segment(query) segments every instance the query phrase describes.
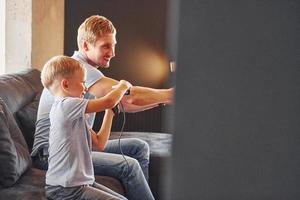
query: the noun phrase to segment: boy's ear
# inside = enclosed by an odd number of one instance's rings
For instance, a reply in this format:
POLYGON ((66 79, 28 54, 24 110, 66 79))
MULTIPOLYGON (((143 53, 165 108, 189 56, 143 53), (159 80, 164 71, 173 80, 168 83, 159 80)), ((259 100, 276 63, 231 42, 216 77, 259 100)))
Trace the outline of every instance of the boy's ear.
POLYGON ((62 79, 61 82, 61 86, 63 90, 65 90, 69 88, 69 81, 66 79, 62 79))

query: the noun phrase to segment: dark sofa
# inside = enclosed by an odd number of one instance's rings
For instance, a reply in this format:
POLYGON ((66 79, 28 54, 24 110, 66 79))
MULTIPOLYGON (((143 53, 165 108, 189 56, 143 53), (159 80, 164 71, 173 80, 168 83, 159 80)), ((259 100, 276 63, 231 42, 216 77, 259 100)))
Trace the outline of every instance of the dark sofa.
MULTIPOLYGON (((32 200, 37 199, 46 199, 44 195, 45 171, 33 168, 32 166, 30 154, 32 147, 35 127, 36 115, 40 96, 42 89, 42 85, 40 81, 40 71, 32 69, 17 73, 4 75, 0 76, 0 115, 1 119, 0 134, 0 199, 28 199, 32 200)), ((170 155, 171 135, 169 134, 157 133, 125 132, 122 137, 138 137, 148 142, 150 146, 150 158, 149 181, 150 186, 156 199, 162 199, 162 189, 164 186, 164 176, 167 169, 167 163, 170 155)), ((96 181, 124 195, 123 187, 120 182, 112 177, 96 176, 96 181)), ((111 139, 117 139, 120 133, 114 131, 111 135, 111 139)))

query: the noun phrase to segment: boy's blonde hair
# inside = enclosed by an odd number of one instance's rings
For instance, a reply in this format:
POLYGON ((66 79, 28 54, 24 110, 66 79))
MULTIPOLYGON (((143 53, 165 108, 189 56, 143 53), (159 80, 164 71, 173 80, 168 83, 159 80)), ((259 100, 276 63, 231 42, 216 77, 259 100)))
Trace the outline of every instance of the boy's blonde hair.
POLYGON ((84 41, 88 42, 89 44, 93 44, 101 37, 102 37, 107 34, 116 34, 116 30, 114 26, 111 21, 106 18, 102 16, 97 15, 93 15, 88 18, 79 26, 78 30, 77 41, 79 50, 83 49, 82 48, 82 45, 84 41))
POLYGON ((54 83, 57 80, 59 80, 63 78, 67 78, 72 75, 78 70, 82 70, 85 74, 85 70, 80 63, 76 60, 70 57, 66 56, 55 56, 46 62, 41 73, 41 81, 44 87, 45 87, 50 90, 50 88, 54 83))

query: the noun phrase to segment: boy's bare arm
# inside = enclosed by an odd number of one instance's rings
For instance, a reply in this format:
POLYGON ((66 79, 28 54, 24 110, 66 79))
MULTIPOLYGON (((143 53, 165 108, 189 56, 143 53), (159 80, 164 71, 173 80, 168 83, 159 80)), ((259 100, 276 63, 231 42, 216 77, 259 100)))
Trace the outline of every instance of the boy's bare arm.
POLYGON ((107 109, 106 108, 105 113, 101 127, 98 133, 94 132, 91 128, 90 131, 92 138, 92 145, 93 149, 99 151, 103 151, 106 145, 110 135, 112 123, 113 118, 114 114, 112 110, 111 109, 107 109))
POLYGON ((122 80, 117 84, 117 88, 111 91, 103 97, 97 99, 91 100, 89 100, 87 105, 85 113, 99 112, 104 110, 107 109, 113 108, 115 106, 120 102, 123 96, 126 92, 129 88, 130 90, 131 85, 129 82, 122 80))

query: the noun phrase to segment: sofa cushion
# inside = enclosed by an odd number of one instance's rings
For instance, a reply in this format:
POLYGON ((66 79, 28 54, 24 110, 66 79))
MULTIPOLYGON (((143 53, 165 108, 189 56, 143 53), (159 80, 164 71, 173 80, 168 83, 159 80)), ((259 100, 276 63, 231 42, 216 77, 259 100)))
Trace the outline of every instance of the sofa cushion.
POLYGON ((41 92, 39 92, 35 97, 33 101, 26 105, 18 111, 16 113, 17 122, 22 132, 28 146, 29 150, 29 152, 31 152, 33 144, 34 139, 35 127, 36 120, 37 116, 37 112, 39 103, 40 95, 41 97, 41 92))
POLYGON ((0 97, 0 158, 0 187, 8 187, 14 184, 18 179, 28 168, 31 164, 31 158, 28 150, 27 145, 21 132, 12 114, 2 99, 0 97))
POLYGON ((13 74, 5 74, 7 75, 0 76, 0 96, 4 101, 9 108, 12 113, 15 114, 18 110, 26 105, 33 100, 35 96, 38 92, 42 90, 42 84, 37 82, 40 82, 40 72, 37 70, 26 70, 21 72, 13 74))

